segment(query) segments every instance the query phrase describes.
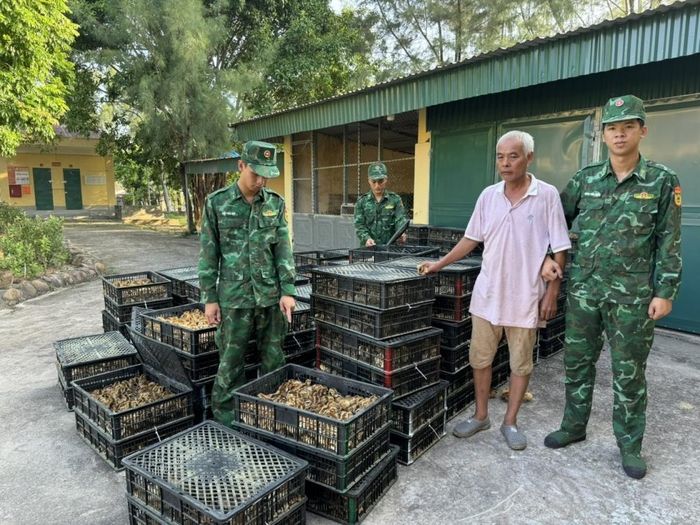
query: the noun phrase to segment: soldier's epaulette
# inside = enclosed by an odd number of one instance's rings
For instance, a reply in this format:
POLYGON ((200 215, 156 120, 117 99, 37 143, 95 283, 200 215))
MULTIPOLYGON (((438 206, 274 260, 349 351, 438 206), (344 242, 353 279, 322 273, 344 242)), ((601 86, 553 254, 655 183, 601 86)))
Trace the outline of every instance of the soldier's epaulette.
POLYGON ((652 167, 666 172, 671 175, 677 175, 675 171, 663 164, 653 161, 649 160, 645 160, 648 167, 652 167))
POLYGON ((207 195, 207 198, 212 199, 216 196, 223 193, 230 191, 233 187, 234 186, 232 183, 231 185, 218 189, 207 195))
POLYGON ((608 160, 607 159, 597 162, 591 163, 584 167, 579 170, 579 172, 583 172, 591 170, 595 171, 607 164, 608 160))

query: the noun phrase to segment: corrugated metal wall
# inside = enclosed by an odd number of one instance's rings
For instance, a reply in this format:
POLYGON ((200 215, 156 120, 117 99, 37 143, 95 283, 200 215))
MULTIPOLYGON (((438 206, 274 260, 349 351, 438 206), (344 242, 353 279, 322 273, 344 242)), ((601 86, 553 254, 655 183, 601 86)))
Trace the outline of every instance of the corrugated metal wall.
POLYGON ((525 88, 492 95, 472 98, 428 108, 428 128, 434 132, 463 128, 467 125, 586 109, 594 109, 601 106, 609 98, 620 94, 633 93, 645 100, 673 97, 700 92, 700 55, 693 56, 587 76, 582 78, 557 81, 530 88, 525 88))

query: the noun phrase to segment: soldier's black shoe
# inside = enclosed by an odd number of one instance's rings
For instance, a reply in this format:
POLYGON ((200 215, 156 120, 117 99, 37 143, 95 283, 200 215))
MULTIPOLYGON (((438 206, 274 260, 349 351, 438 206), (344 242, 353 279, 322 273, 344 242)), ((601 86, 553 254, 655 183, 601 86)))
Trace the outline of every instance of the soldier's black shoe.
POLYGON ((642 479, 646 475, 647 467, 645 460, 638 454, 628 454, 622 453, 622 464, 624 472, 630 477, 636 479, 642 479))
POLYGON ((558 430, 551 433, 545 437, 544 444, 546 447, 554 449, 562 448, 574 443, 582 441, 586 439, 586 434, 573 434, 563 430, 558 430))

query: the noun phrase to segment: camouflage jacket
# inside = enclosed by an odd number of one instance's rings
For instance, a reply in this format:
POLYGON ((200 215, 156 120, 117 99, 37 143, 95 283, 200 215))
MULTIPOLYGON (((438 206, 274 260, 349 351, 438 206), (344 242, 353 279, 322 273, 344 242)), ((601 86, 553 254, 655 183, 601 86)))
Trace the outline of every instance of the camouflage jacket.
POLYGON ((223 306, 233 308, 247 308, 271 306, 279 301, 281 295, 295 296, 295 268, 285 213, 283 197, 264 187, 249 205, 236 183, 209 195, 205 204, 200 237, 201 246, 198 269, 201 291, 201 301, 205 303, 218 303, 223 306))
POLYGON ((572 267, 569 288, 573 295, 599 301, 621 304, 646 304, 654 297, 675 300, 680 285, 681 263, 680 227, 681 223, 681 192, 677 175, 664 166, 641 158, 637 167, 625 180, 619 183, 608 161, 591 165, 579 171, 570 181, 562 193, 561 198, 567 222, 578 235, 578 243, 572 267))
POLYGON ((355 206, 354 219, 356 234, 361 246, 365 245, 366 241, 371 238, 379 245, 386 244, 407 218, 403 204, 399 195, 393 192, 385 191, 381 200, 377 202, 371 190, 359 198, 355 206))

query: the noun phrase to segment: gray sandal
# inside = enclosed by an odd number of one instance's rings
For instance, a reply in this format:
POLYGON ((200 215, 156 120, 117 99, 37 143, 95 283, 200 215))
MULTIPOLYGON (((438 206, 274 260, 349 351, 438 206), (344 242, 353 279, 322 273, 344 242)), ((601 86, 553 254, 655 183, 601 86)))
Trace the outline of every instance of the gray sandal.
POLYGON ((503 424, 500 428, 501 432, 505 439, 509 447, 513 450, 522 450, 526 448, 527 444, 527 439, 524 433, 519 430, 517 426, 511 425, 507 425, 503 424))
POLYGON ((468 438, 480 431, 489 429, 491 425, 490 419, 487 417, 485 420, 481 421, 473 417, 469 417, 466 421, 455 426, 453 433, 457 438, 468 438))

